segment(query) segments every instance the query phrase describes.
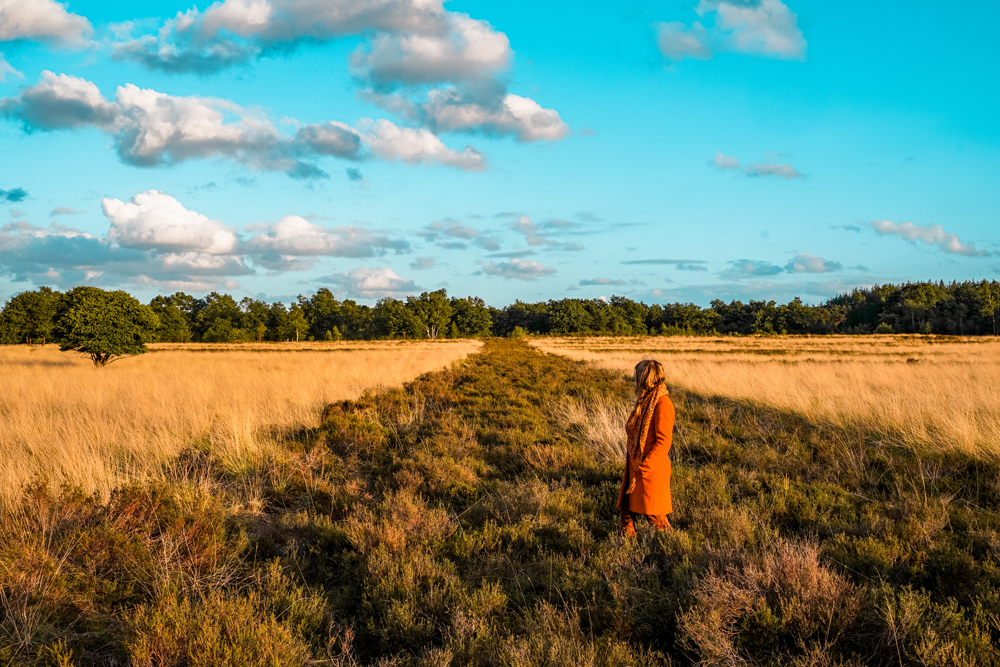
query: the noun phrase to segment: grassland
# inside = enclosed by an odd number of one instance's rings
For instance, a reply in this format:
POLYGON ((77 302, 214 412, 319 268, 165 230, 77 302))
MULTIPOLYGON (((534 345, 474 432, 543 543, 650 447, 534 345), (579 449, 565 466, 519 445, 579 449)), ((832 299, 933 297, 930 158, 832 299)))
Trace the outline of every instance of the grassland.
POLYGON ((85 357, 59 352, 56 346, 1 346, 0 355, 0 505, 8 502, 28 480, 40 475, 56 487, 66 482, 88 493, 98 491, 106 498, 115 487, 155 474, 186 447, 210 449, 235 469, 266 453, 300 429, 316 426, 322 408, 333 401, 358 397, 366 390, 391 388, 475 352, 480 344, 470 341, 386 342, 212 345, 152 345, 152 353, 119 362, 99 371, 85 357))
POLYGON ((676 409, 673 533, 642 529, 635 540, 617 534, 615 506, 622 462, 598 448, 615 440, 612 409, 628 400, 625 374, 538 351, 520 341, 488 340, 478 354, 399 387, 329 404, 312 429, 302 429, 241 469, 229 465, 221 447, 186 448, 168 463, 163 475, 124 485, 106 499, 69 488, 28 487, 15 508, 0 513, 0 665, 216 665, 549 666, 704 665, 893 666, 1000 665, 1000 462, 956 449, 933 451, 871 440, 865 433, 765 404, 671 387, 676 409))
POLYGON ((536 348, 591 362, 601 368, 630 373, 639 359, 657 358, 665 364, 668 383, 703 395, 728 397, 753 404, 795 412, 807 419, 866 434, 871 440, 938 451, 951 450, 1000 458, 1000 339, 989 337, 970 338, 903 336, 746 337, 589 338, 533 339, 536 348))

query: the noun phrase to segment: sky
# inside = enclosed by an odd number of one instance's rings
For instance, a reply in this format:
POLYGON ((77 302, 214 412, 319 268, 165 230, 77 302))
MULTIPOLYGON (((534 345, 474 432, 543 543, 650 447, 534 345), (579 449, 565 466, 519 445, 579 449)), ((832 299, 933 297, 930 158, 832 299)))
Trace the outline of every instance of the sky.
POLYGON ((128 291, 144 300, 177 291, 288 301, 323 287, 363 303, 444 288, 453 296, 478 295, 495 307, 522 300, 624 296, 649 303, 750 299, 818 303, 859 286, 925 280, 979 280, 1000 278, 1000 42, 994 38, 1000 4, 778 0, 680 0, 618 3, 432 0, 220 0, 216 2, 0 0, 0 301, 44 284, 60 290, 83 284, 128 291))

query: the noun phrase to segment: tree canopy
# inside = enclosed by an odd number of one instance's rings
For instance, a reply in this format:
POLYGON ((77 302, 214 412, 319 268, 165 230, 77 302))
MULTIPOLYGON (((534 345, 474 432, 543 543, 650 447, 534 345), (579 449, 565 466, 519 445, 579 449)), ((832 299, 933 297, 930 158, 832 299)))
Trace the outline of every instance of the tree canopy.
POLYGON ((105 291, 95 287, 84 286, 75 288, 61 296, 55 315, 54 333, 62 351, 72 350, 90 356, 95 365, 102 367, 123 357, 148 352, 146 344, 155 341, 160 322, 152 308, 144 305, 124 291, 105 291))

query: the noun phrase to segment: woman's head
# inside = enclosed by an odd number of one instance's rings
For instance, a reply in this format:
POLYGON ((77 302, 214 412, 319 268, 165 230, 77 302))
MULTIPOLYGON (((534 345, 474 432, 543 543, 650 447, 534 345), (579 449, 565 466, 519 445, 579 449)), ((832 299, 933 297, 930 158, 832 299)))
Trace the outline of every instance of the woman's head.
POLYGON ((643 360, 636 365, 634 370, 635 394, 637 400, 648 391, 665 382, 665 374, 663 365, 659 362, 655 360, 643 360))

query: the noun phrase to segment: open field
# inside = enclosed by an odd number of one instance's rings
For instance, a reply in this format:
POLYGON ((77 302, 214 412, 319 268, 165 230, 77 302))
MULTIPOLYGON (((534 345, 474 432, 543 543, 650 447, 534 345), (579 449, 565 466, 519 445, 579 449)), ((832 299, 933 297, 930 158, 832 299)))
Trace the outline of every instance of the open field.
POLYGON ((959 451, 995 457, 1000 454, 1000 339, 990 337, 971 338, 903 336, 828 336, 747 338, 731 337, 588 338, 534 339, 530 343, 539 349, 594 363, 600 368, 631 373, 638 360, 654 357, 664 363, 669 387, 682 387, 702 395, 727 397, 796 413, 811 420, 826 423, 866 435, 873 440, 937 450, 959 451))
POLYGON ((261 454, 298 429, 315 426, 322 408, 332 401, 357 398, 366 390, 390 388, 473 353, 481 344, 469 341, 255 344, 237 345, 160 344, 151 346, 152 352, 98 369, 84 356, 59 352, 57 346, 1 346, 0 355, 0 504, 18 493, 24 482, 40 474, 57 486, 65 481, 106 496, 114 487, 152 474, 185 447, 200 446, 228 459, 237 468, 242 458, 261 454))
MULTIPOLYGON (((309 427, 274 440, 264 453, 236 466, 226 446, 209 443, 182 450, 156 474, 124 484, 105 498, 72 488, 30 487, 12 506, 0 509, 0 665, 66 665, 344 667, 634 667, 684 665, 823 667, 1000 667, 1000 461, 959 451, 892 446, 853 430, 766 405, 671 387, 677 413, 672 458, 673 532, 660 534, 641 521, 637 538, 619 536, 615 506, 622 474, 622 413, 631 392, 624 374, 537 350, 519 340, 487 339, 476 355, 392 389, 331 403, 309 427)), ((266 355, 269 365, 337 357, 340 353, 188 352, 196 357, 224 360, 231 354, 266 355)))

